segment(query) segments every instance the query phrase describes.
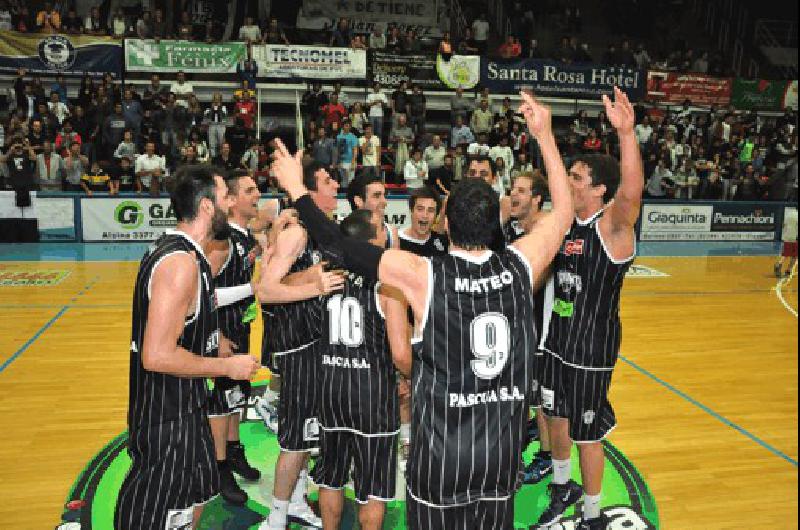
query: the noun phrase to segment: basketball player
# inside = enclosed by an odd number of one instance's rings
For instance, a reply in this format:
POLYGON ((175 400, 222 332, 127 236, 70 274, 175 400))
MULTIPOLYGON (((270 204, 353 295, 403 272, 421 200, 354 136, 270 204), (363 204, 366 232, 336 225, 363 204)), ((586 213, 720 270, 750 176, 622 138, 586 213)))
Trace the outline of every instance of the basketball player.
POLYGON ((513 528, 513 494, 520 485, 521 454, 533 373, 533 355, 537 338, 530 324, 533 320, 533 286, 555 255, 571 222, 573 211, 566 174, 552 133, 550 111, 524 92, 521 110, 540 145, 547 170, 554 209, 527 234, 498 254, 488 249, 499 226, 499 201, 496 192, 481 179, 465 179, 453 187, 445 214, 451 245, 449 254, 426 259, 404 251, 379 249, 343 236, 313 204, 301 182, 301 152, 293 158, 280 143, 272 167, 281 185, 295 202, 302 221, 320 244, 339 254, 349 270, 400 289, 414 312, 417 335, 414 347, 412 444, 408 472, 407 523, 411 529, 479 528, 483 530, 513 528))
POLYGON ((237 380, 249 380, 259 367, 251 356, 218 357, 219 331, 212 273, 202 248, 211 237, 225 228, 229 201, 225 182, 211 166, 187 165, 178 170, 170 201, 177 219, 177 228, 163 236, 150 248, 141 261, 134 289, 133 303, 128 422, 128 447, 132 466, 121 487, 115 511, 114 526, 117 530, 184 529, 196 526, 205 503, 218 493, 219 476, 214 460, 214 448, 207 417, 207 377, 227 377, 237 380))
POLYGON ((550 504, 539 520, 539 527, 546 528, 559 521, 565 510, 578 501, 584 491, 582 522, 577 527, 581 530, 606 529, 607 519, 600 511, 601 487, 604 464, 604 450, 601 442, 615 426, 616 420, 607 396, 621 341, 619 302, 624 277, 635 255, 635 239, 634 226, 639 215, 644 178, 639 146, 634 133, 634 110, 625 94, 615 87, 613 104, 607 96, 603 96, 605 111, 619 138, 621 161, 607 155, 583 155, 574 161, 569 172, 576 217, 554 262, 555 298, 547 340, 542 389, 543 406, 549 420, 553 462, 550 504), (573 441, 578 445, 583 489, 571 479, 570 453, 573 441))
MULTIPOLYGON (((320 347, 322 309, 319 297, 293 303, 262 305, 265 330, 262 357, 272 357, 281 377, 282 384, 278 406, 279 425, 278 440, 281 450, 276 464, 272 508, 268 517, 260 526, 261 530, 282 530, 291 522, 318 528, 322 527, 321 519, 311 510, 305 499, 308 474, 306 469, 310 452, 318 447, 317 374, 321 356, 320 347)), ((311 163, 301 169, 301 180, 309 191, 315 204, 329 216, 336 210, 338 184, 321 164, 311 163)), ((293 280, 308 283, 303 275, 313 274, 312 267, 321 265, 321 253, 312 238, 308 238, 306 247, 290 268, 290 273, 297 273, 293 280)))
MULTIPOLYGON (((407 330, 405 302, 392 295, 389 288, 354 273, 349 273, 342 293, 324 299, 323 338, 326 348, 320 369, 320 458, 315 467, 315 483, 320 486, 320 506, 324 528, 334 530, 339 529, 344 501, 344 488, 348 481, 352 466, 356 501, 360 504, 358 515, 360 527, 366 530, 379 530, 382 526, 386 502, 393 499, 396 486, 397 435, 399 427, 398 402, 394 357, 400 369, 410 372, 411 353, 407 330)), ((385 243, 379 230, 384 220, 368 210, 360 209, 350 214, 340 225, 343 234, 382 247, 385 243)))
POLYGON ((399 248, 424 257, 428 257, 447 253, 449 242, 446 236, 433 231, 434 226, 441 209, 441 197, 428 187, 426 186, 411 191, 409 199, 409 206, 411 221, 411 226, 398 230, 399 242, 399 248))
POLYGON ((347 190, 347 197, 351 207, 351 212, 360 209, 366 209, 378 214, 383 221, 380 232, 386 232, 380 236, 386 239, 385 248, 398 248, 398 242, 397 227, 389 225, 385 220, 385 212, 387 204, 386 191, 385 185, 380 177, 374 175, 362 174, 351 183, 347 190))

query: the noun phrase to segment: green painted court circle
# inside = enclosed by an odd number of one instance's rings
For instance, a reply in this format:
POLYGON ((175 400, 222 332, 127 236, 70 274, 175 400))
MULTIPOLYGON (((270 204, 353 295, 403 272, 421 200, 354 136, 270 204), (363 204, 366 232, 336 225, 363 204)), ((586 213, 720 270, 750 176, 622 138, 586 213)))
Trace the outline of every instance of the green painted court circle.
MULTIPOLYGON (((127 434, 125 432, 107 444, 87 465, 72 487, 62 519, 64 530, 111 530, 117 495, 131 463, 126 450, 127 434)), ((242 507, 228 505, 219 496, 207 505, 200 525, 201 529, 255 530, 269 511, 275 464, 279 451, 275 436, 267 430, 263 423, 251 417, 241 427, 241 438, 249 461, 263 473, 260 482, 240 482, 251 499, 242 507)), ((660 528, 656 503, 642 476, 629 460, 610 443, 604 442, 606 462, 603 484, 603 510, 611 519, 610 530, 656 530, 660 528)), ((515 497, 515 529, 531 529, 548 502, 547 480, 535 485, 524 485, 515 497)), ((397 500, 389 503, 383 528, 389 530, 405 529, 405 502, 397 500)), ((342 530, 358 528, 352 491, 347 490, 348 499, 342 521, 342 530)), ((552 530, 575 530, 581 503, 567 511, 565 518, 552 530)), ((533 442, 523 455, 527 463, 538 448, 538 442, 533 442)), ((579 464, 574 450, 572 467, 575 480, 579 481, 579 464)), ((315 502, 317 495, 315 489, 308 497, 315 502)), ((303 528, 291 524, 292 529, 303 528)))

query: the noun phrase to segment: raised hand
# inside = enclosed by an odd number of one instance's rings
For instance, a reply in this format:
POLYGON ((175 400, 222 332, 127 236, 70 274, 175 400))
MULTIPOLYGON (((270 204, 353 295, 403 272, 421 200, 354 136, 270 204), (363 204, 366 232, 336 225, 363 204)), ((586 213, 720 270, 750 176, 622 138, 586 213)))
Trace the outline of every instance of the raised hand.
POLYGON ((539 138, 552 133, 552 118, 550 108, 538 102, 530 92, 524 91, 520 91, 522 102, 518 110, 525 118, 529 130, 534 137, 539 138))
POLYGON ((602 95, 602 101, 605 107, 605 111, 611 125, 620 133, 632 133, 635 125, 635 113, 633 107, 626 94, 617 87, 614 87, 614 101, 612 102, 608 96, 602 95))
POLYGON ((275 142, 277 148, 272 155, 273 159, 271 167, 280 186, 289 194, 291 199, 295 200, 306 191, 302 181, 303 172, 302 161, 303 152, 300 149, 293 157, 280 139, 276 139, 275 142))

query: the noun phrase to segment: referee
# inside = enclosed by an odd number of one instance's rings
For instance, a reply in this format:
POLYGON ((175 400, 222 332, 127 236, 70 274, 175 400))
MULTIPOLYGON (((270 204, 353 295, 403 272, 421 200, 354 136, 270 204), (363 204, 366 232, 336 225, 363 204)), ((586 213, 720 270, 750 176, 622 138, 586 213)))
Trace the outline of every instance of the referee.
POLYGON ((177 172, 171 202, 178 222, 176 229, 161 237, 142 259, 134 288, 130 353, 128 428, 128 451, 133 464, 120 489, 113 526, 118 530, 149 530, 155 528, 184 528, 197 523, 204 504, 218 493, 219 480, 207 415, 208 392, 205 378, 223 376, 246 381, 258 370, 258 363, 250 356, 218 357, 219 333, 212 273, 201 246, 225 227, 229 201, 224 180, 210 166, 186 165, 177 172))
POLYGON ((554 257, 570 224, 573 210, 567 177, 552 133, 550 111, 524 92, 521 110, 541 147, 550 181, 553 210, 528 234, 498 253, 488 249, 499 229, 499 198, 494 190, 480 179, 464 179, 453 188, 446 210, 451 246, 449 255, 427 259, 399 250, 384 250, 346 237, 315 207, 302 184, 300 155, 292 157, 280 143, 273 169, 279 181, 293 200, 311 235, 332 252, 339 254, 349 270, 400 289, 413 310, 417 332, 413 345, 412 440, 408 472, 407 523, 410 529, 453 529, 470 528, 511 530, 513 526, 513 497, 521 482, 521 455, 534 367, 533 356, 537 337, 528 324, 533 321, 533 286, 554 257))

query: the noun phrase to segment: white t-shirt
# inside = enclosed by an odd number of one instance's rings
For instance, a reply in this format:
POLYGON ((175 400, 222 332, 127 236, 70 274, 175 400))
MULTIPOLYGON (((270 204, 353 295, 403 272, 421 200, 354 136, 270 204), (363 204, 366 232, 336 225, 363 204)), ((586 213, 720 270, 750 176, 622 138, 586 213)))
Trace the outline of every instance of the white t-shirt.
POLYGON ((472 28, 475 41, 487 41, 489 32, 490 29, 488 21, 478 19, 480 20, 473 21, 472 28))
MULTIPOLYGON (((149 172, 153 171, 156 169, 160 169, 163 177, 165 170, 165 161, 164 157, 156 155, 151 156, 144 154, 137 157, 135 163, 134 170, 137 174, 142 171, 149 172)), ((151 182, 151 176, 144 176, 139 178, 144 186, 149 187, 151 182)))
POLYGON ((59 123, 63 123, 64 119, 69 115, 69 111, 67 107, 63 102, 60 101, 56 103, 48 102, 48 107, 51 112, 55 115, 59 122, 59 123))
POLYGON ((649 140, 653 130, 650 125, 639 124, 635 126, 635 134, 639 143, 642 144, 646 143, 649 140))
POLYGON ((444 159, 447 153, 447 149, 442 143, 437 150, 432 144, 426 147, 423 153, 423 160, 428 163, 429 168, 434 169, 442 167, 444 164, 444 159))
POLYGON ((366 137, 361 137, 359 140, 359 145, 362 149, 362 157, 363 165, 369 167, 379 166, 380 148, 380 141, 378 137, 373 135, 368 141, 366 137))
POLYGON ((381 92, 372 92, 367 95, 366 102, 369 107, 369 117, 383 117, 384 114, 383 109, 384 105, 388 106, 388 100, 385 94, 381 92), (376 101, 380 101, 382 105, 370 105, 376 101))
POLYGON ((258 41, 261 40, 261 33, 260 28, 256 25, 252 25, 248 26, 241 26, 239 33, 239 39, 242 40, 258 41))
POLYGON ((425 185, 428 177, 428 166, 424 159, 417 162, 412 159, 406 161, 404 169, 404 180, 408 189, 415 189, 420 188, 425 185), (418 175, 420 171, 424 172, 422 176, 418 175))
MULTIPOLYGON (((193 92, 193 85, 189 82, 184 82, 182 85, 177 82, 173 82, 169 90, 177 96, 192 94, 193 92)), ((177 99, 176 104, 188 109, 188 101, 185 99, 177 99)))

